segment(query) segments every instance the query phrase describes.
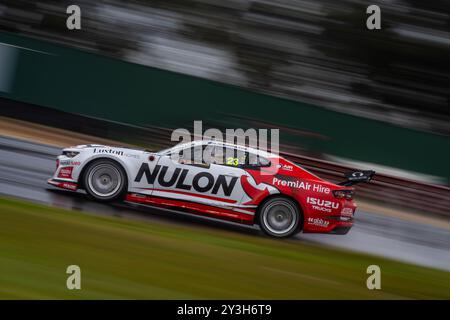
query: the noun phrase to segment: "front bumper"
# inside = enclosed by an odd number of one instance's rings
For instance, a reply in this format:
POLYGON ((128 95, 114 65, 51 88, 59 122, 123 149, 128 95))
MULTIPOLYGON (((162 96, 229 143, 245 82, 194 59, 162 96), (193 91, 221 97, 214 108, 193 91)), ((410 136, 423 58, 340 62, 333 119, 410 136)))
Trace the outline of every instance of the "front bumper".
POLYGON ((57 179, 49 179, 48 178, 47 183, 56 187, 68 190, 75 191, 78 189, 78 185, 75 183, 57 179))

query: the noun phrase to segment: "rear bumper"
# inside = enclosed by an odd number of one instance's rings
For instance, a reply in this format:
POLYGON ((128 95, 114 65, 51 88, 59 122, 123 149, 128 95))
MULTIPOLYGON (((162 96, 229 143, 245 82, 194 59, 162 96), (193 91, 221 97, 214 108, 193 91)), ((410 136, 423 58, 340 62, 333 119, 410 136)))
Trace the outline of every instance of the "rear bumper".
POLYGON ((336 226, 334 229, 329 232, 330 234, 343 235, 347 234, 350 230, 352 226, 336 226))
POLYGON ((303 233, 347 234, 353 225, 354 221, 354 217, 357 207, 353 200, 344 198, 336 198, 331 196, 309 197, 307 198, 304 210, 304 220, 303 233))
POLYGON ((305 233, 314 233, 333 234, 340 235, 347 234, 353 225, 353 220, 352 218, 346 221, 341 221, 339 215, 334 217, 313 218, 309 218, 309 224, 305 224, 303 231, 305 233))
POLYGON ((78 189, 78 185, 76 183, 62 180, 56 179, 49 179, 48 178, 47 183, 56 187, 68 190, 75 191, 78 189))

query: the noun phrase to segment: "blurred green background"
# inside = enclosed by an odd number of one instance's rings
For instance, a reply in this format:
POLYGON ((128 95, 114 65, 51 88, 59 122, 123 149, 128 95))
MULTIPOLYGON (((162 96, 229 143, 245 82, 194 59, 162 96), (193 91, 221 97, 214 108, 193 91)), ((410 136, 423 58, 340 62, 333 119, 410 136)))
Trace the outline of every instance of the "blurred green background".
POLYGON ((147 223, 111 217, 104 217, 28 203, 2 197, 0 201, 0 295, 2 299, 241 299, 450 299, 450 273, 406 264, 368 255, 330 249, 314 245, 287 240, 283 241, 197 226, 185 226, 162 222, 147 223), (366 286, 366 267, 373 264, 381 267, 381 290, 368 290, 366 286), (68 263, 81 267, 81 290, 67 290, 66 285, 68 263))

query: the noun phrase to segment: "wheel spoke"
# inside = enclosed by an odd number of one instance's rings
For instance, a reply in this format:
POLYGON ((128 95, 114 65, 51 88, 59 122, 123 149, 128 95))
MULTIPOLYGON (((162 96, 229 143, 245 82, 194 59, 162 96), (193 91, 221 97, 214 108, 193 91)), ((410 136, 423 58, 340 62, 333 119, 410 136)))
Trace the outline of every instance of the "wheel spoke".
POLYGON ((122 179, 121 175, 119 171, 116 167, 112 165, 107 163, 105 164, 101 163, 101 164, 96 165, 89 170, 88 181, 89 187, 92 192, 98 197, 103 197, 101 198, 109 197, 113 195, 121 188, 122 184, 122 179))
POLYGON ((268 204, 264 209, 262 213, 263 217, 263 222, 266 228, 272 233, 278 235, 288 234, 290 232, 296 227, 298 216, 295 207, 290 203, 284 200, 277 200, 268 204))

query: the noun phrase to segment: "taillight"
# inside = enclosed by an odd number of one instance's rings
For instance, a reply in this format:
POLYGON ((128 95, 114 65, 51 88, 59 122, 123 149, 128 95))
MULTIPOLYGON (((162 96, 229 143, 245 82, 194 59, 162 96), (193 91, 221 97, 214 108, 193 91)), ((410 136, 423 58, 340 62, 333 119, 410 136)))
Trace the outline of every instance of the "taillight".
POLYGON ((348 200, 354 199, 353 198, 354 191, 352 190, 334 190, 333 193, 334 197, 339 198, 344 198, 348 200))

